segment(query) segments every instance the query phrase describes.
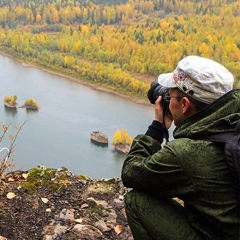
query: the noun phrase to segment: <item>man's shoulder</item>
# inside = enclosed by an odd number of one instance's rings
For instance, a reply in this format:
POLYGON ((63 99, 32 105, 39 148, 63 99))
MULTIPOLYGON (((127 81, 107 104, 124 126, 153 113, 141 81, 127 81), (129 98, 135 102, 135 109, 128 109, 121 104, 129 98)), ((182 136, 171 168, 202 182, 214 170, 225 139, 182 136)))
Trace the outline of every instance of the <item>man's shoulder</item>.
POLYGON ((168 149, 174 153, 180 161, 184 161, 188 160, 188 162, 192 162, 190 161, 196 162, 197 159, 201 159, 203 160, 207 158, 217 157, 215 156, 218 155, 222 155, 222 149, 221 149, 213 143, 208 141, 199 140, 195 140, 190 138, 178 138, 174 140, 166 144, 166 145, 163 147, 168 149))
MULTIPOLYGON (((168 146, 172 147, 176 147, 178 148, 180 146, 185 149, 186 148, 188 149, 189 147, 187 146, 197 146, 199 147, 203 145, 205 146, 209 144, 205 141, 198 141, 198 139, 191 138, 187 137, 179 137, 181 138, 177 138, 173 140, 166 144, 168 146)), ((190 149, 191 151, 191 148, 190 149)))

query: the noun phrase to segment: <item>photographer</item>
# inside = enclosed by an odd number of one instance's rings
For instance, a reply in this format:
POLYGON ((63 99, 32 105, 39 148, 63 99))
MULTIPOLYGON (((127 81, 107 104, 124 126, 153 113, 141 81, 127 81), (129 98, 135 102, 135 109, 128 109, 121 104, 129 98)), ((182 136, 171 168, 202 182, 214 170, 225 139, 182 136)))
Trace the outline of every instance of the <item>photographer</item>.
POLYGON ((239 239, 240 207, 234 191, 224 153, 224 147, 214 142, 197 140, 203 136, 227 132, 234 132, 240 117, 240 90, 233 90, 233 75, 224 67, 213 60, 195 56, 190 56, 181 60, 173 73, 159 75, 158 82, 152 84, 148 96, 151 103, 155 103, 155 119, 144 135, 139 135, 135 138, 123 165, 122 172, 122 181, 125 186, 133 189, 125 195, 125 206, 128 221, 135 240, 157 239, 166 240, 208 240, 235 240, 239 239), (164 137, 168 140, 168 132, 173 120, 176 127, 173 134, 175 139, 162 146, 164 137), (184 206, 173 199, 178 198, 184 202, 184 206))

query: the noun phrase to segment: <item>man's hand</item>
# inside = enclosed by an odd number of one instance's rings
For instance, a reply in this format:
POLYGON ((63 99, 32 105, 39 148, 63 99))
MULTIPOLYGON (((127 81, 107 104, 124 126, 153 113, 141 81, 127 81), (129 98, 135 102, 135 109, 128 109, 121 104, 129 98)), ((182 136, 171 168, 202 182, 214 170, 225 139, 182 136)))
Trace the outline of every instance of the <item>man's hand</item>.
MULTIPOLYGON (((159 96, 155 103, 155 120, 161 123, 163 123, 163 117, 164 113, 163 112, 162 102, 162 98, 163 97, 159 96)), ((173 120, 172 114, 171 113, 169 109, 167 109, 165 115, 165 120, 164 118, 166 128, 169 129, 171 127, 173 120)))

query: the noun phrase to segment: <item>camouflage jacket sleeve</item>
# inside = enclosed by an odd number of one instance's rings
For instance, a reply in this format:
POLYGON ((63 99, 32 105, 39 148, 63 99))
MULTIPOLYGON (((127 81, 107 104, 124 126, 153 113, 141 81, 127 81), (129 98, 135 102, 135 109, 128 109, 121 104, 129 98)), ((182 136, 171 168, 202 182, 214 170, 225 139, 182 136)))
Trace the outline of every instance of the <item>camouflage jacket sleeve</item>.
POLYGON ((174 151, 166 145, 164 148, 161 148, 161 143, 149 136, 145 135, 138 135, 134 140, 130 151, 127 156, 123 165, 122 174, 122 179, 123 183, 126 187, 144 190, 154 192, 161 196, 170 197, 180 196, 194 190, 193 189, 193 185, 189 177, 187 172, 183 169, 174 151))

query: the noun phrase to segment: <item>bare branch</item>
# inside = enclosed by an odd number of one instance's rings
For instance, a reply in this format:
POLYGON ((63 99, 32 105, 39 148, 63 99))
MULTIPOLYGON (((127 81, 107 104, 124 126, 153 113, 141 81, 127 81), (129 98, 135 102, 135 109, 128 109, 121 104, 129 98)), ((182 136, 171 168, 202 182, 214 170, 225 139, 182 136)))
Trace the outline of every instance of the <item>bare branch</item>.
MULTIPOLYGON (((18 130, 12 142, 11 143, 9 150, 8 148, 2 148, 0 151, 0 152, 6 149, 7 151, 8 149, 8 153, 7 155, 0 165, 0 177, 1 179, 3 175, 7 168, 8 169, 11 165, 12 164, 8 164, 8 159, 10 158, 11 154, 12 153, 15 146, 15 143, 18 136, 24 125, 26 124, 27 120, 18 128, 18 130)), ((7 127, 6 125, 3 133, 2 136, 1 138, 0 136, 0 144, 5 135, 10 125, 10 123, 7 127)))
POLYGON ((11 122, 9 125, 3 126, 3 133, 1 137, 0 138, 0 144, 4 138, 5 135, 9 128, 11 124, 11 122))

